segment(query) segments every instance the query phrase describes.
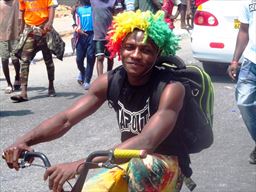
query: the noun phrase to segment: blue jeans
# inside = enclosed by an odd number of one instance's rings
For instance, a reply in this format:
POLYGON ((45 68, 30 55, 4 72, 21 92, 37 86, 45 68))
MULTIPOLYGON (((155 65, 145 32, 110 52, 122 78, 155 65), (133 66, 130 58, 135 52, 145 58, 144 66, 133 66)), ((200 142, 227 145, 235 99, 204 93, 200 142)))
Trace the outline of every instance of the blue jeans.
POLYGON ((81 74, 82 78, 86 83, 90 83, 92 77, 95 60, 95 44, 93 40, 93 32, 89 32, 88 30, 87 34, 89 35, 85 35, 79 34, 78 41, 76 47, 76 58, 77 66, 81 74), (84 64, 84 60, 86 56, 87 58, 87 66, 85 69, 84 64))
POLYGON ((240 71, 236 88, 236 99, 238 107, 242 115, 244 121, 251 136, 256 143, 256 64, 251 62, 250 60, 245 59, 241 67, 240 71))

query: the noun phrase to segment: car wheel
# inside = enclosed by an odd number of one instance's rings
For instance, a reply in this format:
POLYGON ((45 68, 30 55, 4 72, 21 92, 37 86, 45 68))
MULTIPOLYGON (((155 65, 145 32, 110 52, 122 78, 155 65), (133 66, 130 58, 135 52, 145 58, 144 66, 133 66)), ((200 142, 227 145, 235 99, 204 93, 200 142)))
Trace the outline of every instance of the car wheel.
POLYGON ((227 73, 228 64, 227 63, 223 63, 209 62, 202 62, 203 67, 206 72, 210 75, 214 75, 212 76, 219 75, 226 75, 227 73))

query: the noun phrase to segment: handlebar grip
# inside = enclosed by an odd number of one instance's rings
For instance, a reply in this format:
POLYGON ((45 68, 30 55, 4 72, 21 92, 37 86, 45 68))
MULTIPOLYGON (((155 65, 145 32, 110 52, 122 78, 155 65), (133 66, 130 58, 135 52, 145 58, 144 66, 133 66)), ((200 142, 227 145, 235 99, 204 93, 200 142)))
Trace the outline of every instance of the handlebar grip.
POLYGON ((147 152, 145 150, 141 150, 125 149, 115 149, 113 152, 114 158, 117 159, 132 158, 145 158, 147 156, 147 152))

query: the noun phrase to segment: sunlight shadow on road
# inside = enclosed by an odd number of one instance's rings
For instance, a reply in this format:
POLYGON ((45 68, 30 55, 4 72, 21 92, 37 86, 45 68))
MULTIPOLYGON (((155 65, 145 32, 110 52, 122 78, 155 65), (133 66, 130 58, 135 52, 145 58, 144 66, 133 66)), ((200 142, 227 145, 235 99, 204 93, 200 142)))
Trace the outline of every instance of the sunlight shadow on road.
MULTIPOLYGON (((77 92, 56 92, 56 97, 52 97, 57 99, 59 99, 57 98, 63 97, 67 99, 70 99, 71 100, 81 96, 85 94, 77 92)), ((47 95, 48 92, 46 91, 44 92, 40 92, 39 95, 33 96, 28 99, 32 100, 37 99, 42 99, 47 97, 50 98, 47 95)))
POLYGON ((11 116, 23 116, 27 115, 34 114, 31 110, 16 110, 12 111, 0 111, 0 118, 11 116))

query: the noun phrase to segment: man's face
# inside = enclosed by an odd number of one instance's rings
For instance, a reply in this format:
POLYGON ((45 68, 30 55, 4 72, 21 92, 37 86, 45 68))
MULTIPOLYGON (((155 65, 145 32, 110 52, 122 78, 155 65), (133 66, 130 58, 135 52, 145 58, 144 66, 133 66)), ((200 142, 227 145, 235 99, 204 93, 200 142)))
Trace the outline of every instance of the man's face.
POLYGON ((143 43, 144 36, 144 32, 139 30, 136 30, 131 33, 127 35, 122 44, 121 53, 121 58, 124 66, 128 74, 131 76, 141 77, 148 73, 153 66, 157 58, 158 54, 158 49, 151 39, 148 38, 146 42, 143 43))

